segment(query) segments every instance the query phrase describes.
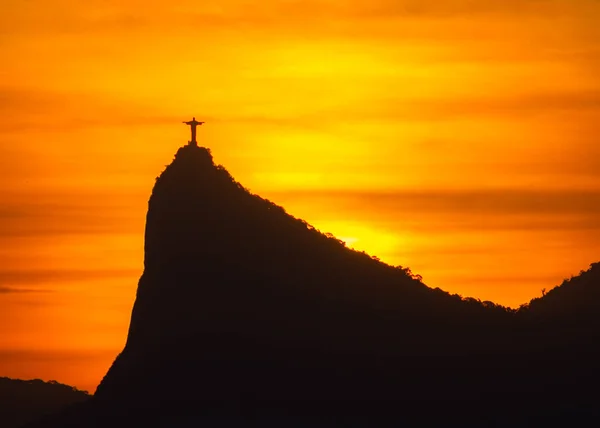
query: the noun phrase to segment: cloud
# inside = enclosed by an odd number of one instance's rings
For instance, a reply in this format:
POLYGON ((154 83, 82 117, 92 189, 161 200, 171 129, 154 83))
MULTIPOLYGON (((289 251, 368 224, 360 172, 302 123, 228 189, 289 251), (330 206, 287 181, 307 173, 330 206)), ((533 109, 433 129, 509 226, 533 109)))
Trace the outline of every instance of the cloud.
MULTIPOLYGON (((473 212, 493 215, 519 213, 528 214, 581 214, 600 215, 600 191, 576 191, 526 190, 509 189, 503 190, 491 189, 493 190, 443 190, 409 191, 299 191, 278 193, 283 196, 297 198, 313 198, 317 200, 325 199, 360 205, 368 205, 373 208, 389 208, 395 211, 407 210, 420 213, 431 212, 473 212)), ((272 192, 271 195, 279 195, 272 192)))
POLYGON ((159 113, 158 109, 132 99, 124 100, 120 98, 101 94, 81 93, 69 91, 57 91, 28 88, 13 88, 0 86, 0 132, 14 132, 33 131, 39 129, 46 131, 59 130, 75 130, 84 128, 113 126, 130 127, 137 127, 151 125, 155 126, 167 123, 177 123, 181 117, 159 113))
POLYGON ((345 217, 386 224, 391 228, 411 229, 415 231, 486 230, 588 230, 600 236, 600 191, 571 191, 483 190, 449 191, 404 192, 306 191, 282 192, 270 192, 268 198, 289 208, 292 213, 294 206, 316 205, 323 207, 319 215, 325 218, 334 218, 345 212, 345 217))
POLYGON ((142 230, 145 209, 143 201, 147 200, 146 195, 134 194, 121 190, 109 189, 105 192, 83 191, 79 190, 72 193, 51 193, 45 192, 16 195, 7 193, 0 193, 3 201, 0 205, 0 238, 14 237, 41 236, 69 234, 97 234, 138 232, 142 230))
MULTIPOLYGON (((461 97, 413 98, 394 96, 374 98, 372 102, 365 105, 356 105, 344 107, 343 111, 330 112, 330 120, 335 120, 342 116, 346 118, 364 121, 400 120, 407 121, 444 121, 457 119, 506 118, 513 119, 526 116, 542 116, 548 113, 573 112, 585 113, 590 112, 600 114, 600 90, 589 90, 588 91, 538 92, 508 95, 482 96, 465 95, 461 97)), ((326 121, 327 117, 323 118, 316 115, 310 120, 326 121)))
POLYGON ((92 349, 53 349, 49 350, 43 349, 0 349, 0 367, 18 364, 23 364, 24 360, 34 363, 43 362, 58 362, 64 364, 80 363, 84 360, 93 359, 99 359, 104 360, 110 358, 108 365, 121 348, 120 344, 114 348, 104 349, 106 348, 92 349))
POLYGON ((106 1, 92 0, 79 4, 64 0, 54 0, 51 5, 31 7, 29 2, 18 0, 5 0, 10 3, 3 8, 11 12, 0 17, 0 27, 3 34, 34 33, 41 34, 50 32, 58 34, 114 34, 121 31, 131 34, 142 32, 149 33, 197 30, 208 31, 223 29, 243 31, 258 30, 298 31, 302 29, 305 33, 331 30, 342 22, 353 23, 358 27, 365 21, 374 20, 469 17, 485 15, 516 17, 555 15, 565 16, 585 7, 594 7, 594 0, 362 0, 267 0, 260 2, 250 2, 246 0, 207 0, 200 2, 189 0, 178 1, 176 8, 169 2, 150 0, 110 0, 106 1))
POLYGON ((43 284, 53 282, 60 282, 60 283, 124 277, 139 276, 140 272, 138 269, 42 269, 20 270, 0 270, 0 283, 5 291, 5 293, 12 292, 31 292, 50 291, 28 288, 32 285, 43 284), (28 286, 23 289, 23 285, 28 286))
POLYGON ((51 290, 41 289, 19 288, 21 287, 10 287, 0 286, 0 295, 4 294, 21 293, 44 293, 51 292, 51 290))
POLYGON ((416 16, 439 17, 485 15, 516 15, 521 17, 525 14, 545 15, 563 13, 572 10, 573 3, 579 4, 592 3, 592 0, 487 0, 483 1, 475 0, 376 0, 371 2, 365 1, 352 1, 357 7, 369 10, 374 14, 385 16, 395 15, 400 16, 416 16))
POLYGON ((518 115, 536 115, 550 111, 600 111, 600 91, 583 91, 582 92, 542 93, 533 93, 517 95, 510 97, 485 97, 457 100, 427 102, 421 103, 417 100, 415 108, 419 109, 419 105, 422 104, 422 110, 428 113, 434 118, 444 118, 462 116, 501 116, 514 117, 518 115))

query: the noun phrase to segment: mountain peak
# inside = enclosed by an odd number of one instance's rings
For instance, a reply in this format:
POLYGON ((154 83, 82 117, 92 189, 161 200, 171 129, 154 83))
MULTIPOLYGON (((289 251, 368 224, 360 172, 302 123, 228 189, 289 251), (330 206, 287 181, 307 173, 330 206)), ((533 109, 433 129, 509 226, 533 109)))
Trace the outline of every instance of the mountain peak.
POLYGON ((210 149, 193 145, 186 145, 179 148, 175 155, 174 160, 166 168, 157 179, 153 195, 162 189, 162 185, 174 184, 185 187, 192 186, 203 178, 206 179, 208 175, 213 175, 217 174, 216 169, 223 170, 215 165, 213 159, 210 149))
MULTIPOLYGON (((167 419, 198 420, 198 408, 219 420, 238 405, 267 416, 289 404, 291 420, 325 409, 336 416, 365 414, 370 426, 373 418, 411 414, 420 424, 425 414, 411 403, 428 404, 445 427, 449 412, 458 412, 461 421, 466 402, 477 411, 474 426, 481 426, 490 414, 506 413, 505 401, 510 400, 513 412, 523 415, 518 406, 534 397, 547 408, 581 402, 583 391, 592 390, 600 377, 597 364, 598 311, 591 311, 585 327, 577 323, 549 330, 546 313, 537 309, 559 305, 561 299, 598 286, 598 264, 587 274, 517 313, 489 302, 481 302, 427 287, 407 269, 391 267, 363 253, 346 248, 344 243, 287 214, 283 208, 248 191, 221 166, 215 166, 209 150, 192 144, 179 149, 173 161, 158 178, 149 201, 145 238, 145 268, 138 287, 126 344, 97 389, 90 420, 101 414, 109 421, 117 417, 136 426, 155 424, 155 414, 167 419), (353 404, 379 401, 394 401, 382 412, 353 404), (572 379, 585 379, 577 392, 572 389, 572 379)), ((571 317, 577 321, 582 299, 573 297, 571 317)), ((248 420, 244 413, 235 424, 248 420)))
POLYGON ((176 152, 174 161, 172 165, 175 165, 176 162, 196 162, 200 165, 204 164, 208 165, 209 164, 214 166, 213 158, 210 149, 205 147, 194 145, 188 144, 181 147, 176 152))
MULTIPOLYGON (((413 352, 423 351, 429 344, 410 333, 410 323, 420 319, 446 319, 450 313, 464 312, 459 318, 467 317, 471 307, 439 290, 431 290, 404 270, 389 266, 363 253, 346 248, 343 242, 321 233, 304 221, 287 214, 283 208, 248 191, 221 166, 215 166, 209 149, 188 145, 179 149, 174 160, 158 178, 149 201, 145 237, 145 269, 139 283, 126 346, 98 389, 97 395, 124 394, 133 386, 139 392, 140 386, 127 381, 133 373, 140 373, 152 363, 174 367, 181 365, 181 358, 191 359, 198 368, 208 361, 229 361, 233 358, 254 361, 278 360, 279 364, 304 366, 324 363, 328 366, 351 349, 360 349, 360 353, 373 353, 373 349, 385 347, 393 319, 394 332, 404 331, 405 339, 412 336, 413 352), (454 302, 443 310, 437 308, 439 301, 454 302)), ((207 382, 207 372, 191 368, 207 382)), ((198 394, 214 394, 209 387, 198 394)), ((239 384, 242 390, 251 386, 239 384)), ((298 394, 289 388, 288 394, 298 394)))

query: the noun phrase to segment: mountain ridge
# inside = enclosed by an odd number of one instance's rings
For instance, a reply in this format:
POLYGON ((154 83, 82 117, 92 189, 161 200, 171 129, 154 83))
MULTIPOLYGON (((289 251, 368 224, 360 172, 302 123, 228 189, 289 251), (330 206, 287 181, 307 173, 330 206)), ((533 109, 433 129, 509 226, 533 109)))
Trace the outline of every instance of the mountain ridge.
MULTIPOLYGON (((140 280, 126 345, 119 361, 126 361, 131 349, 155 354, 161 343, 189 343, 191 337, 203 337, 217 348, 229 349, 217 337, 233 333, 240 342, 277 343, 287 362, 300 347, 315 359, 327 359, 321 348, 340 356, 346 353, 371 354, 371 349, 385 349, 393 335, 401 337, 413 354, 432 353, 430 341, 419 338, 424 331, 446 342, 447 328, 441 329, 439 325, 451 323, 458 328, 453 340, 461 346, 472 346, 460 329, 468 329, 474 315, 479 317, 479 329, 484 324, 491 328, 506 316, 504 309, 493 312, 489 307, 475 300, 469 301, 426 286, 406 270, 392 267, 361 252, 349 249, 339 240, 323 234, 305 222, 288 215, 282 207, 249 192, 222 167, 214 165, 209 151, 203 147, 186 146, 179 149, 174 160, 157 179, 149 204, 146 226, 145 255, 145 270, 140 280), (408 325, 417 322, 422 326, 416 335, 408 325)), ((101 399, 113 377, 110 370, 95 395, 101 399)), ((482 339, 477 348, 493 345, 482 339)), ((401 351, 387 349, 388 358, 401 351)), ((249 345, 242 351, 248 354, 253 347, 249 345)), ((255 358, 268 358, 259 351, 255 358)))
POLYGON ((161 426, 151 415, 179 415, 186 421, 230 415, 238 423, 274 412, 310 417, 327 413, 329 418, 398 418, 398 410, 412 422, 425 418, 418 409, 426 403, 444 411, 430 416, 435 424, 458 420, 461 426, 480 426, 490 415, 499 413, 552 421, 573 407, 582 410, 583 390, 600 380, 595 362, 600 350, 594 338, 600 331, 595 300, 579 296, 583 293, 595 296, 600 288, 600 264, 592 264, 589 270, 517 310, 427 287, 410 269, 390 266, 362 252, 347 248, 344 243, 287 214, 283 208, 248 191, 221 166, 215 165, 209 149, 185 145, 157 179, 149 201, 145 235, 145 268, 139 282, 126 344, 98 387, 86 417, 123 421, 161 426), (569 309, 556 317, 561 296, 571 296, 569 309), (584 321, 577 315, 585 302, 588 306, 584 321), (472 412, 467 418, 458 409, 468 405, 472 412), (350 409, 347 403, 363 403, 350 409))

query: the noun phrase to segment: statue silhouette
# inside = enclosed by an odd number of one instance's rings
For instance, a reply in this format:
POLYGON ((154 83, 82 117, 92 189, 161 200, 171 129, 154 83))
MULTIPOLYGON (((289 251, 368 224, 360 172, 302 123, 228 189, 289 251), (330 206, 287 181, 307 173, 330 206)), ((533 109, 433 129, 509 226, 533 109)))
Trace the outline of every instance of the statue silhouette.
POLYGON ((189 145, 197 146, 196 135, 196 129, 198 125, 202 125, 206 122, 202 122, 196 121, 195 117, 193 117, 192 121, 184 122, 183 123, 190 126, 191 128, 191 141, 189 141, 189 145))

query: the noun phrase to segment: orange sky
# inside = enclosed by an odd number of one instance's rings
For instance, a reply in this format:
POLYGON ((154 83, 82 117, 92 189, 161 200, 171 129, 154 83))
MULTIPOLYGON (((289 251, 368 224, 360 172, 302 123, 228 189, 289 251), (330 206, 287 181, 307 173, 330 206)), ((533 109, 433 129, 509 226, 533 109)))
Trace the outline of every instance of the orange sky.
POLYGON ((600 259, 600 31, 600 3, 594 0, 354 0, 252 1, 65 0, 3 0, 0 29, 0 376, 53 379, 93 390, 124 343, 143 256, 143 231, 147 201, 155 178, 189 136, 182 122, 193 115, 207 122, 199 136, 231 174, 251 190, 284 206, 287 211, 390 263, 409 266, 431 286, 516 307, 600 259))

